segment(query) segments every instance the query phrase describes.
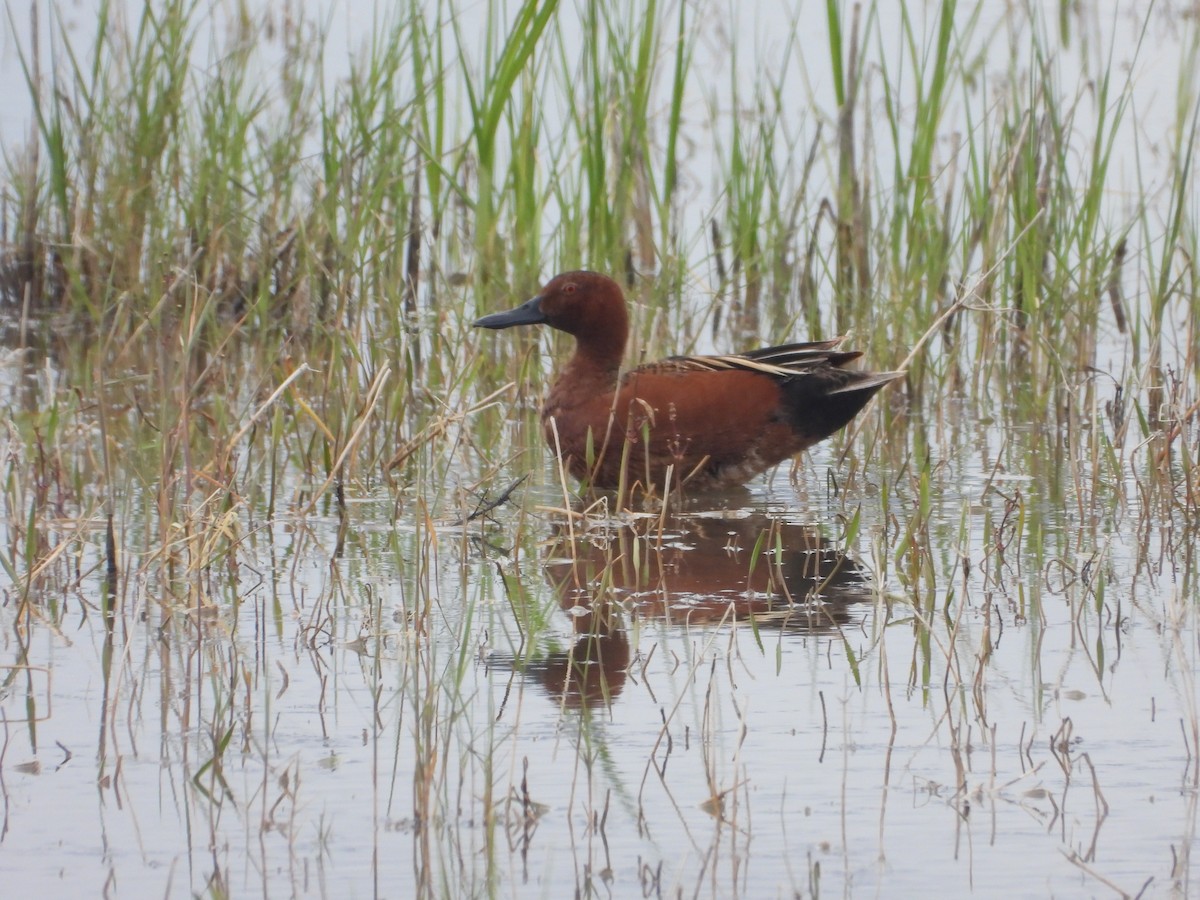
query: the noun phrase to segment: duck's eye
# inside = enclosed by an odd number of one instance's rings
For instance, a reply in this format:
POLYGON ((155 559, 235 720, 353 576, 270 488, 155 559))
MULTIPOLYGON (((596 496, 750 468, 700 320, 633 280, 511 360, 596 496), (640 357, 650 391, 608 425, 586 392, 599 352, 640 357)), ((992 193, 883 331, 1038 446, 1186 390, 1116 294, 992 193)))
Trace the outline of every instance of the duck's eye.
POLYGON ((576 292, 577 286, 575 283, 567 283, 563 288, 563 293, 568 295, 576 292))

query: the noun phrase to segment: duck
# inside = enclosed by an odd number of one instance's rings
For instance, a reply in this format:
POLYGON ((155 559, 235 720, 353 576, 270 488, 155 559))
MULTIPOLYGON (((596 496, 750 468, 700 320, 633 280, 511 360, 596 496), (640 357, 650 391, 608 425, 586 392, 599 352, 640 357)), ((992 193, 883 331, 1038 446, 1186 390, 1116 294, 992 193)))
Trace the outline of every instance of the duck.
POLYGON ((560 273, 549 280, 537 294, 517 308, 477 318, 473 327, 496 330, 543 324, 575 337, 574 352, 553 383, 540 413, 545 439, 571 476, 598 489, 709 490, 739 486, 839 431, 853 419, 879 390, 904 374, 898 371, 873 373, 845 368, 863 352, 837 349, 844 338, 771 346, 733 355, 675 356, 622 371, 630 329, 626 298, 618 282, 602 273, 581 270, 560 273))

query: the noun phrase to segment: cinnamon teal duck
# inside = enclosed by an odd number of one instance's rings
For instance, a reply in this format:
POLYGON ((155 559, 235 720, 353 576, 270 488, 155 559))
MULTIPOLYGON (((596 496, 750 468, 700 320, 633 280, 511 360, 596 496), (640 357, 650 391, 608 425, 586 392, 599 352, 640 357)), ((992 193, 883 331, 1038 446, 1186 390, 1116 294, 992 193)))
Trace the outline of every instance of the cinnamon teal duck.
POLYGON ((862 352, 836 350, 841 339, 774 346, 734 355, 674 356, 620 373, 630 329, 624 294, 615 280, 596 272, 574 271, 555 275, 534 298, 513 310, 485 316, 472 323, 477 327, 495 329, 544 324, 572 335, 576 341, 574 353, 555 381, 541 412, 545 438, 572 476, 600 488, 619 488, 624 468, 626 487, 642 481, 643 487, 703 489, 740 485, 838 431, 853 419, 879 390, 902 374, 898 372, 871 373, 844 368, 862 352))

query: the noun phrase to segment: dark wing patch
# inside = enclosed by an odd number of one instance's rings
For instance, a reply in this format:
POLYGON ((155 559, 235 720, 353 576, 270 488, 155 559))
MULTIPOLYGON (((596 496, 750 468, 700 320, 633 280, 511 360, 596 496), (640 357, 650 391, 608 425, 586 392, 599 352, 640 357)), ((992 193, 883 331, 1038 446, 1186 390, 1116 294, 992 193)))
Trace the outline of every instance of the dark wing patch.
POLYGON ((803 357, 832 350, 841 344, 845 337, 838 337, 829 340, 810 342, 800 342, 761 348, 745 352, 739 355, 756 360, 773 360, 794 356, 803 357))

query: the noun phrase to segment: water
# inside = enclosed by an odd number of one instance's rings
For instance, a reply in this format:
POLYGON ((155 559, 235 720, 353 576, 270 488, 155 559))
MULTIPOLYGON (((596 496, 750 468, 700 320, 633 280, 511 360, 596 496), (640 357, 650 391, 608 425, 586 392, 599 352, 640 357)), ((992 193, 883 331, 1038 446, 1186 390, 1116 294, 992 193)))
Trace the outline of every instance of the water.
MULTIPOLYGON (((408 896, 419 883, 439 893, 559 896, 572 889, 609 895, 779 895, 809 892, 908 895, 926 890, 997 895, 1137 893, 1149 879, 1153 893, 1188 892, 1197 763, 1185 733, 1195 722, 1194 604, 1161 579, 1129 571, 1132 549, 1118 541, 1103 563, 1112 586, 1102 615, 1072 613, 1073 594, 1044 579, 1039 611, 1020 613, 1021 580, 983 591, 984 546, 963 547, 973 574, 954 578, 955 603, 934 615, 927 679, 904 594, 869 578, 885 565, 859 550, 842 557, 820 501, 777 507, 795 489, 778 476, 733 513, 635 520, 639 535, 600 522, 577 540, 578 580, 549 515, 526 524, 525 559, 482 548, 458 528, 439 530, 436 551, 401 532, 396 556, 371 529, 380 506, 366 505, 342 559, 331 560, 337 523, 308 518, 302 535, 282 521, 257 537, 261 571, 243 573, 211 608, 194 616, 164 612, 153 590, 131 584, 116 640, 106 645, 95 593, 86 588, 61 599, 66 609, 58 628, 38 627, 27 649, 5 630, 5 653, 33 665, 37 738, 24 724, 24 671, 13 669, 4 711, 5 868, 20 884, 65 894, 108 888, 122 895, 200 891, 215 870, 234 895, 408 896), (755 572, 785 578, 799 606, 786 606, 762 584, 747 586, 748 559, 763 529, 770 534, 755 572), (544 610, 545 628, 524 648, 511 605, 522 601, 544 610), (400 569, 434 552, 424 598, 400 569), (225 739, 219 780, 206 764, 225 739), (617 574, 602 576, 612 550, 617 574)), ((819 452, 802 474, 802 489, 817 499, 829 456, 819 452)), ((477 533, 497 543, 511 535, 512 514, 477 533)), ((883 542, 884 523, 867 519, 861 547, 883 542)))
MULTIPOLYGON (((843 460, 839 443, 815 448, 792 479, 785 466, 740 494, 694 499, 675 514, 570 516, 536 433, 504 433, 521 455, 491 478, 493 494, 532 470, 509 504, 463 524, 477 503, 470 493, 383 482, 373 470, 349 480, 345 519, 328 493, 306 510, 324 475, 284 461, 277 502, 265 500, 249 440, 236 482, 246 498, 230 522, 235 551, 206 554, 199 545, 224 536, 190 493, 196 516, 160 536, 152 445, 119 447, 121 571, 114 627, 105 628, 103 492, 85 479, 82 506, 38 527, 61 550, 25 606, 21 579, 5 577, 0 619, 0 866, 7 890, 23 895, 448 896, 980 896, 1189 895, 1200 777, 1194 527, 1184 503, 1151 507, 1133 436, 1125 443, 1116 480, 1078 448, 1114 429, 1101 414, 1062 436, 1060 458, 1037 458, 1046 422, 1008 430, 964 404, 948 404, 909 426, 936 461, 923 496, 913 460, 889 449, 869 424, 851 443, 880 450, 843 460)), ((68 340, 65 352, 13 356, 0 379, 10 421, 70 396, 89 348, 68 340)), ((37 446, 16 423, 3 434, 6 486, 5 559, 16 558, 37 446)), ((1142 128, 1164 136, 1170 118, 1149 101, 1142 128)), ((1115 334, 1099 364, 1119 370, 1126 352, 1115 334)), ((467 452, 447 480, 473 484, 467 452)), ((1162 9, 1151 21, 1155 39, 1170 41, 1162 9)), ((247 375, 238 409, 258 405, 247 375)), ((1119 206, 1131 176, 1119 175, 1112 203, 1119 206)), ((5 141, 21 114, 4 108, 5 141)), ((1134 82, 1155 94, 1150 66, 1134 82)), ((94 460, 72 469, 100 479, 94 460)))

